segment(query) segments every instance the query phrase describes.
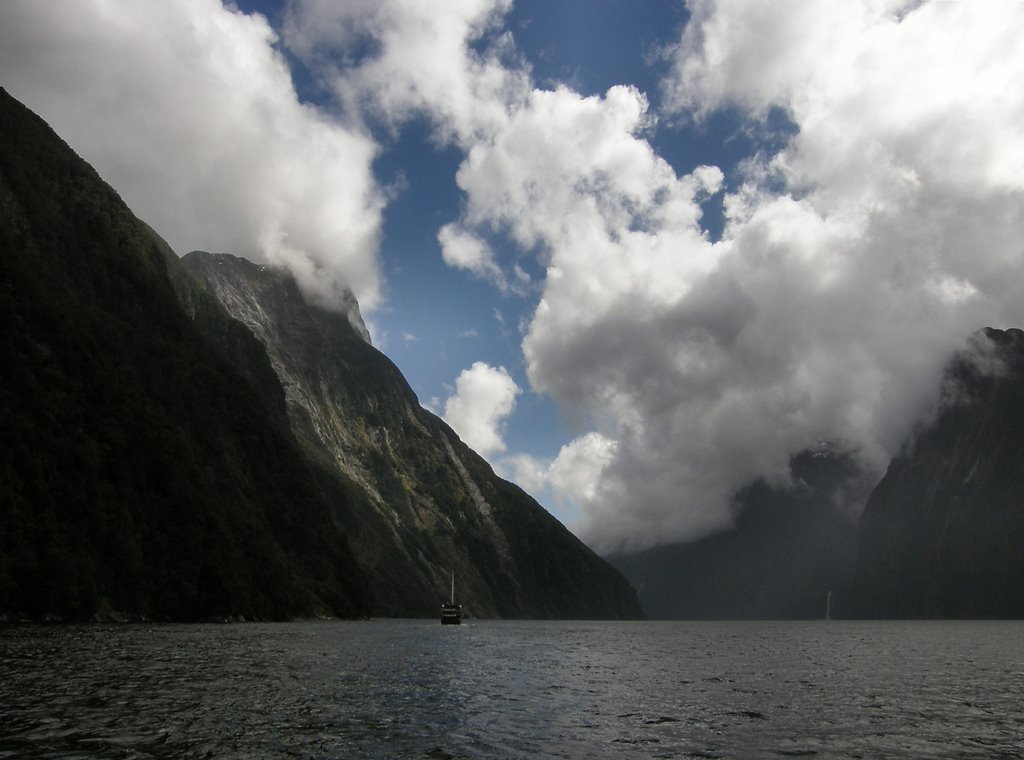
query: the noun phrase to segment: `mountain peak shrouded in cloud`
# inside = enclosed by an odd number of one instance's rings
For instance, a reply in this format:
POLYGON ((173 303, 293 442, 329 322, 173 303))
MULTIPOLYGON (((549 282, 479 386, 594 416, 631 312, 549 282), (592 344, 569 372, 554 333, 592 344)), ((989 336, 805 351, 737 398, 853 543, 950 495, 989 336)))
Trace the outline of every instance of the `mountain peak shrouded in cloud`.
MULTIPOLYGON (((547 54, 585 47, 577 34, 533 49, 520 43, 531 0, 336 3, 296 0, 281 9, 277 34, 262 17, 195 0, 164 7, 78 3, 59 16, 24 2, 0 8, 3 73, 13 92, 42 113, 177 247, 233 250, 291 266, 307 290, 345 279, 370 315, 384 296, 395 310, 402 271, 429 272, 402 294, 414 303, 404 327, 448 386, 484 366, 506 395, 490 398, 491 462, 566 511, 576 532, 598 549, 692 539, 730 525, 734 494, 754 481, 785 485, 793 455, 830 439, 879 474, 913 427, 937 402, 943 365, 969 334, 985 324, 1024 324, 1024 138, 1021 134, 1024 6, 1015 3, 869 2, 758 3, 747 0, 692 0, 635 52, 648 63, 648 82, 617 81, 585 93, 536 72, 547 54), (400 236, 374 163, 425 122, 428 144, 404 154, 448 172, 436 181, 455 200, 423 216, 417 235, 400 236), (535 450, 516 430, 541 394, 570 428, 535 450), (457 301, 477 319, 451 323, 451 341, 431 351, 424 315, 457 301), (495 304, 520 331, 512 354, 487 337, 495 304), (289 78, 289 62, 300 61, 322 103, 300 104, 289 78), (381 292, 379 240, 396 284, 381 292), (729 125, 717 146, 707 125, 729 125), (492 288, 494 302, 480 306, 484 288, 492 288), (481 340, 458 341, 471 328, 481 340)), ((638 5, 638 18, 673 5, 638 5)), ((600 24, 600 4, 590 4, 588 23, 600 24)), ((413 180, 401 194, 432 193, 413 180)))
POLYGON ((384 197, 370 169, 379 148, 370 136, 298 100, 277 36, 263 16, 242 14, 214 0, 188 0, 172 3, 99 2, 92 0, 49 6, 15 0, 0 9, 0 61, 5 87, 46 119, 181 254, 197 248, 242 251, 265 262, 288 266, 308 293, 329 306, 350 287, 364 309, 372 310, 379 302, 381 286, 377 254, 384 197))

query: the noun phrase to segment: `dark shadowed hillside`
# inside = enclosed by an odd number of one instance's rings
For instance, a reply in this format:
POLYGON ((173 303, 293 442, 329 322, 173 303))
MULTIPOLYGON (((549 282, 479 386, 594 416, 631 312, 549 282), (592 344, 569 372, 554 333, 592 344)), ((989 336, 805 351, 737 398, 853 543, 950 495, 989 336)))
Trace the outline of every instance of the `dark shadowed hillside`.
POLYGON ((641 614, 634 592, 620 574, 581 543, 521 489, 501 479, 438 418, 423 408, 397 368, 367 341, 357 313, 349 303, 346 314, 330 312, 308 303, 289 274, 229 255, 193 252, 182 260, 236 318, 245 323, 264 344, 285 390, 293 430, 319 471, 322 487, 346 495, 335 512, 369 578, 380 614, 433 614, 448 592, 449 572, 456 573, 459 598, 471 615, 490 617, 635 617, 641 614))
POLYGON ((0 616, 20 618, 280 619, 308 615, 434 615, 447 594, 450 570, 457 574, 460 598, 471 616, 637 617, 641 610, 629 584, 518 488, 502 480, 440 420, 423 410, 395 366, 367 343, 354 298, 340 304, 347 316, 308 306, 291 277, 232 257, 190 256, 191 274, 152 230, 134 217, 115 193, 38 118, 3 92, 0 103, 0 616))
POLYGON ((871 495, 862 518, 858 570, 858 589, 862 605, 860 612, 866 616, 910 618, 923 617, 1024 617, 1024 331, 987 329, 973 336, 969 347, 954 360, 947 373, 942 406, 936 420, 908 443, 871 495))
POLYGON ((794 485, 790 488, 774 488, 760 481, 741 491, 736 498, 737 519, 734 529, 688 543, 657 546, 637 553, 613 555, 610 560, 632 581, 648 616, 660 619, 729 619, 824 618, 828 593, 834 591, 833 612, 840 615, 845 595, 838 593, 852 578, 856 547, 856 523, 854 517, 838 506, 849 501, 847 489, 861 487, 857 469, 847 457, 832 450, 801 453, 790 462, 794 485))
MULTIPOLYGON (((113 611, 156 618, 193 619, 227 616, 275 618, 314 614, 359 615, 371 607, 363 578, 312 479, 306 462, 272 406, 269 367, 252 366, 247 378, 217 356, 178 304, 158 241, 109 188, 42 121, 0 91, 0 554, 0 612, 82 618, 113 611)), ((244 328, 219 319, 224 341, 245 341, 244 328)))

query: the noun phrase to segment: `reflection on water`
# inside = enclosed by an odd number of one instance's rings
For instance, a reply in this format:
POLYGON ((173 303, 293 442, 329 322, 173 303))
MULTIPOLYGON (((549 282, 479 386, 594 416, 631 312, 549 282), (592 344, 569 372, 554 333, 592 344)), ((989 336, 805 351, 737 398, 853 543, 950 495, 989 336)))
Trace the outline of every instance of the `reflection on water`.
POLYGON ((752 622, 738 623, 470 622, 460 627, 443 627, 432 621, 378 621, 220 626, 0 627, 0 757, 197 758, 332 757, 559 757, 1024 757, 1024 624, 1015 622, 752 622))

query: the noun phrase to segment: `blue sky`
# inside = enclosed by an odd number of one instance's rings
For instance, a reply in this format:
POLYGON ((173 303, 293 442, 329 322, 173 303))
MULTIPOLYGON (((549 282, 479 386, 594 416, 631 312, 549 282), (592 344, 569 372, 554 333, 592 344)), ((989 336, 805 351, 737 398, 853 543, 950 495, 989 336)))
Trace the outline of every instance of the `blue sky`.
POLYGON ((1024 90, 1024 4, 899 0, 647 0, 435 0, 287 0, 180 0, 174 3, 85 0, 54 7, 29 0, 0 3, 0 68, 5 88, 43 116, 177 251, 220 250, 291 269, 311 300, 330 306, 346 286, 356 293, 377 345, 397 363, 418 394, 504 475, 518 482, 599 551, 695 538, 731 525, 733 493, 757 477, 790 487, 788 458, 824 439, 853 453, 870 478, 879 476, 915 426, 935 411, 944 364, 975 329, 1024 325, 1024 90))
MULTIPOLYGON (((586 421, 561 419, 558 408, 547 395, 530 393, 521 351, 520 325, 536 305, 536 295, 502 295, 490 284, 448 267, 442 259, 436 231, 455 217, 463 196, 454 180, 463 154, 451 145, 437 144, 430 121, 418 117, 393 132, 388 125, 370 124, 383 149, 373 168, 381 183, 399 187, 384 213, 380 254, 386 286, 386 306, 371 316, 378 345, 397 363, 424 403, 441 412, 458 374, 478 361, 505 367, 525 394, 516 399, 515 413, 502 423, 507 449, 553 458, 586 421)), ((564 0, 560 2, 515 2, 502 27, 514 35, 516 49, 529 63, 534 80, 546 87, 566 85, 583 95, 601 95, 614 85, 629 84, 644 92, 656 108, 660 95, 659 83, 668 66, 667 52, 677 40, 687 17, 685 6, 671 2, 634 3, 627 0, 564 0)), ((725 114, 702 126, 666 123, 648 134, 652 146, 682 174, 705 162, 732 168, 750 146, 739 121, 725 114)), ((241 11, 261 13, 280 29, 287 10, 283 1, 237 2, 241 11)), ((308 82, 299 86, 308 101, 330 109, 330 97, 308 82)), ((721 220, 713 201, 708 208, 712 231, 720 232, 721 220)), ((301 63, 293 60, 293 75, 301 79, 307 75, 301 63)), ((571 521, 574 509, 562 507, 558 516, 571 521)))
MULTIPOLYGON (((430 127, 420 121, 403 128, 399 141, 389 144, 375 165, 382 178, 404 177, 407 185, 385 212, 381 253, 389 290, 388 305, 373 319, 385 336, 387 353, 400 367, 424 402, 449 396, 458 373, 478 361, 506 368, 521 388, 529 389, 522 358, 519 325, 535 305, 535 297, 501 296, 489 283, 473 279, 443 264, 437 239, 437 229, 454 218, 463 197, 453 179, 463 156, 456 148, 432 146, 430 127)), ((518 50, 528 59, 537 82, 568 84, 584 95, 599 95, 615 84, 633 84, 656 99, 661 65, 652 59, 677 36, 685 15, 681 5, 670 3, 639 4, 617 0, 579 1, 515 3, 505 26, 513 32, 518 50)), ((506 421, 505 436, 508 449, 552 457, 577 431, 571 421, 560 420, 558 410, 548 397, 528 392, 517 400, 515 413, 506 421)), ((663 146, 685 163, 696 159, 678 130, 664 130, 663 146)))
MULTIPOLYGON (((456 375, 477 361, 505 367, 526 394, 517 399, 515 414, 506 420, 504 430, 508 448, 554 458, 563 444, 579 431, 578 421, 560 419, 557 406, 546 395, 530 393, 520 348, 520 325, 536 304, 536 297, 497 294, 493 286, 444 265, 437 239, 437 230, 455 217, 463 196, 454 181, 463 154, 451 145, 438 145, 428 120, 418 119, 403 125, 395 136, 378 124, 374 130, 384 148, 373 167, 381 182, 401 186, 384 213, 381 259, 386 280, 387 305, 372 317, 379 343, 402 370, 425 404, 450 396, 456 375)), ((614 85, 631 84, 647 95, 656 108, 660 95, 659 83, 668 66, 667 51, 676 41, 688 15, 683 4, 670 2, 637 3, 626 0, 568 0, 552 2, 532 1, 514 3, 503 27, 513 33, 517 50, 529 63, 534 79, 546 87, 566 85, 583 95, 601 95, 614 85)), ((708 162, 731 169, 746 154, 752 141, 743 133, 741 121, 720 113, 707 124, 666 123, 648 134, 652 146, 682 174, 708 162)), ((284 2, 238 2, 242 11, 262 13, 280 27, 285 13, 284 2)), ((722 229, 717 197, 708 206, 706 224, 715 235, 722 229)), ((329 98, 308 85, 307 99, 330 108, 329 98)), ((559 514, 571 520, 571 509, 559 514)))

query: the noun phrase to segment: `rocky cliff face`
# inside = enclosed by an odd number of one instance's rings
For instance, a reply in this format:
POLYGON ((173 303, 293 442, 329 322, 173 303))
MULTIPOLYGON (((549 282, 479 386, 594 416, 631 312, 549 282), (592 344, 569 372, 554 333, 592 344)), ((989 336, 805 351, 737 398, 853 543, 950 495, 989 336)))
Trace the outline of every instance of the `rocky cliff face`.
POLYGON ((449 591, 449 572, 455 572, 458 596, 469 614, 482 617, 638 617, 642 612, 629 584, 517 487, 497 477, 484 460, 469 449, 445 423, 422 407, 398 369, 368 342, 357 315, 335 313, 307 303, 293 279, 285 273, 228 255, 193 252, 182 261, 236 319, 244 323, 265 347, 283 387, 292 428, 318 470, 323 487, 341 495, 334 516, 346 532, 362 567, 370 577, 378 615, 433 615, 449 591))
POLYGON ((421 409, 395 367, 367 343, 353 298, 343 305, 346 317, 309 307, 289 278, 229 257, 190 257, 209 285, 198 282, 156 235, 42 121, 0 89, 0 618, 284 619, 296 616, 434 615, 448 591, 448 568, 454 568, 470 615, 620 617, 640 614, 635 595, 624 580, 515 487, 498 479, 448 428, 421 409), (214 293, 252 327, 233 319, 214 293))
POLYGON ((871 495, 862 517, 857 579, 862 615, 874 617, 1024 617, 1024 368, 1024 331, 986 329, 973 337, 968 348, 955 359, 947 372, 943 401, 937 418, 908 443, 871 495))

